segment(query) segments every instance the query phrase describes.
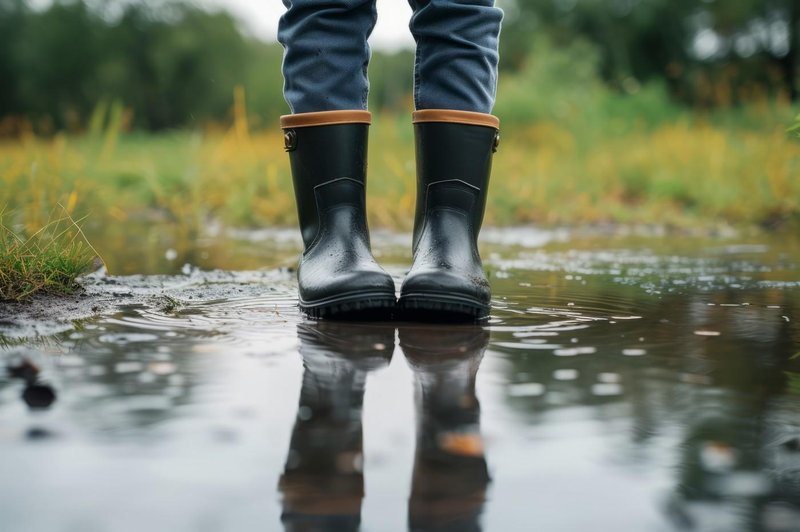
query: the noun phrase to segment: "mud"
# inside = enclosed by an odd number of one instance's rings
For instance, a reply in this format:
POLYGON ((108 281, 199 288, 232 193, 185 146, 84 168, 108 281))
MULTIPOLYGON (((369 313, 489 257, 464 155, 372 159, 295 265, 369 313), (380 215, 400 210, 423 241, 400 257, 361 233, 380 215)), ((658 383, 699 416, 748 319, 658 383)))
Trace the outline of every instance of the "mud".
POLYGON ((232 272, 219 270, 204 271, 186 265, 180 275, 142 275, 116 276, 108 275, 102 270, 78 279, 82 288, 73 295, 36 294, 24 302, 0 302, 0 335, 8 340, 48 336, 72 329, 76 323, 93 317, 112 314, 124 307, 137 306, 163 313, 168 313, 192 304, 242 297, 257 297, 288 290, 294 278, 294 273, 289 269, 262 271, 232 272))

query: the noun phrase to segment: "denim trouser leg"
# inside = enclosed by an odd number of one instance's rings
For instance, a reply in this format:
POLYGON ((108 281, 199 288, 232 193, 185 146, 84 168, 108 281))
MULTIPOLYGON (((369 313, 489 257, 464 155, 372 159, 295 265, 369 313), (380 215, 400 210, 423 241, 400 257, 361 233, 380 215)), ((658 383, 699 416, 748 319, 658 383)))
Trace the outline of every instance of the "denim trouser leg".
POLYGON ((498 45, 501 21, 503 14, 501 9, 494 7, 494 0, 408 0, 414 12, 409 26, 417 44, 414 81, 414 99, 416 109, 448 109, 490 113, 494 104, 497 83, 498 45))
MULTIPOLYGON (((293 113, 339 110, 366 109, 369 85, 367 75, 370 52, 367 41, 376 21, 375 0, 283 0, 288 10, 280 19, 278 38, 285 49, 283 72, 285 81, 284 95, 293 113)), ((416 109, 449 109, 490 113, 494 103, 497 80, 498 44, 502 11, 494 6, 494 0, 408 0, 414 12, 409 27, 417 43, 414 82, 414 99, 416 109)))
POLYGON ((366 109, 369 85, 367 75, 370 52, 367 40, 376 22, 375 0, 282 0, 288 9, 279 22, 278 39, 285 49, 283 65, 285 99, 293 113, 299 113, 336 110, 351 110, 366 109))

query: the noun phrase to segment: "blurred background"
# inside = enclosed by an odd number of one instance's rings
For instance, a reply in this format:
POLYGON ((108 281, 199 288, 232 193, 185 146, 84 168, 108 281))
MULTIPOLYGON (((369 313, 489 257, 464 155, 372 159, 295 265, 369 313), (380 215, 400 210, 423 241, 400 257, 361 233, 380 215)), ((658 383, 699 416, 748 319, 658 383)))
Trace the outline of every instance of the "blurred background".
MULTIPOLYGON (((278 0, 220 0, 195 3, 165 0, 0 0, 0 114, 4 136, 28 130, 43 134, 85 131, 100 101, 118 101, 126 108, 126 128, 152 131, 230 123, 234 88, 245 88, 248 113, 257 127, 274 127, 276 116, 287 111, 281 95, 280 65, 282 53, 274 34, 283 7, 278 0)), ((500 94, 497 111, 508 120, 518 115, 509 111, 523 103, 509 85, 527 85, 524 120, 559 116, 551 92, 607 89, 613 95, 648 94, 651 99, 660 99, 665 114, 671 104, 699 110, 768 101, 783 103, 798 100, 797 80, 800 8, 795 0, 498 0, 505 13, 501 47, 505 92, 500 94)), ((409 111, 413 42, 406 28, 410 9, 402 0, 380 0, 379 24, 373 37, 374 59, 370 74, 373 111, 409 111)), ((656 119, 659 109, 650 109, 646 119, 656 119)))
MULTIPOLYGON (((795 125, 799 95, 800 6, 796 0, 498 0, 505 13, 501 42, 501 74, 495 111, 503 123, 503 145, 497 156, 487 219, 489 224, 647 224, 684 228, 742 225, 773 230, 796 226, 800 215, 800 145, 795 125)), ((201 3, 166 0, 0 0, 0 206, 5 226, 31 234, 63 211, 84 222, 87 233, 104 248, 121 241, 121 224, 161 225, 182 233, 186 242, 202 237, 211 226, 239 227, 294 226, 295 216, 291 182, 276 119, 288 109, 282 97, 281 48, 274 39, 278 19, 284 8, 278 0, 207 0, 201 3)), ((402 230, 409 229, 414 196, 413 147, 410 125, 413 43, 406 26, 411 11, 403 0, 378 0, 379 21, 373 37, 370 110, 375 114, 370 157, 370 223, 402 230)))

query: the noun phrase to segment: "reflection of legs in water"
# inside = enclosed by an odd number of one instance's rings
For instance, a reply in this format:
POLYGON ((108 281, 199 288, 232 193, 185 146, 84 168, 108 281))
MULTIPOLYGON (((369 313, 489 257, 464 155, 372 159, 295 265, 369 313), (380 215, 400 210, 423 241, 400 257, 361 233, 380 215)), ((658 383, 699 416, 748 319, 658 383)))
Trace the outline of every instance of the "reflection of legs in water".
POLYGON ((415 375, 417 422, 417 443, 409 508, 409 529, 413 531, 480 531, 479 520, 489 479, 479 427, 480 410, 475 391, 475 377, 489 338, 489 332, 478 326, 454 327, 409 327, 400 327, 400 345, 415 375))
POLYGON ((287 531, 357 530, 360 522, 361 504, 363 497, 362 448, 362 406, 367 372, 388 365, 394 346, 394 327, 319 322, 298 325, 298 334, 304 366, 304 371, 298 411, 284 473, 280 480, 279 488, 283 495, 283 510, 282 521, 287 531))

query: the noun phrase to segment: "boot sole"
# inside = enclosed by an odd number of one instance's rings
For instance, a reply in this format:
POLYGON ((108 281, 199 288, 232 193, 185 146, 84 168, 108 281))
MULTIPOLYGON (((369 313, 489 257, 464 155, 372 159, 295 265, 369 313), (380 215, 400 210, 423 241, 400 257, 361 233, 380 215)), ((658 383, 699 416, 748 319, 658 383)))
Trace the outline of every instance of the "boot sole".
POLYGON ((438 322, 479 322, 488 319, 491 306, 472 299, 445 294, 432 294, 416 293, 414 294, 402 295, 398 303, 398 313, 400 318, 407 321, 438 322))
POLYGON ((331 319, 369 321, 390 320, 396 307, 396 300, 394 296, 381 292, 376 293, 361 293, 339 296, 319 301, 305 302, 299 301, 299 308, 312 319, 331 319))

